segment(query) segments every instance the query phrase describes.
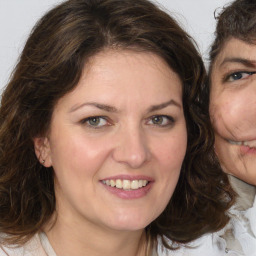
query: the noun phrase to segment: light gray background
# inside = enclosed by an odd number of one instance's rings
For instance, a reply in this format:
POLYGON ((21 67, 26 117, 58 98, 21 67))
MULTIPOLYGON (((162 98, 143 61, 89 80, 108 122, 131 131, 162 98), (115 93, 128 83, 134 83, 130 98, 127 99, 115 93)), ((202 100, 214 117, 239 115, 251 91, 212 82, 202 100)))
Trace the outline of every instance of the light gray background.
MULTIPOLYGON (((26 39, 35 22, 48 10, 61 1, 62 0, 0 0, 0 89, 4 87, 8 81, 10 75, 19 55, 21 52, 26 39)), ((155 0, 177 19, 189 34, 193 36, 197 43, 207 65, 207 52, 212 41, 215 24, 214 11, 219 12, 223 6, 232 0, 155 0)))

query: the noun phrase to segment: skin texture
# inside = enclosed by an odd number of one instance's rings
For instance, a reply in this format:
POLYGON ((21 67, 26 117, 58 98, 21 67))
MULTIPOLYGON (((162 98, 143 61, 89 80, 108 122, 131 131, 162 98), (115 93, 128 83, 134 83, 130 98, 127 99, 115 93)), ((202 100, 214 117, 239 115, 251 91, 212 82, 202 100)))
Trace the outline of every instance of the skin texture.
POLYGON ((248 44, 243 41, 234 38, 230 38, 226 43, 217 58, 213 66, 211 77, 210 112, 215 131, 216 139, 215 145, 218 156, 225 171, 249 183, 256 185, 256 95, 256 75, 253 73, 256 72, 256 45, 252 44, 248 44), (230 143, 228 140, 235 141, 235 144, 230 143), (244 145, 246 140, 250 145, 244 145))
POLYGON ((46 231, 50 241, 58 255, 145 255, 138 251, 144 228, 160 215, 170 199, 176 186, 185 154, 187 141, 187 133, 182 104, 182 86, 179 78, 160 57, 150 53, 142 53, 125 50, 121 51, 107 50, 95 56, 89 61, 77 86, 73 91, 61 98, 55 107, 53 114, 49 134, 45 137, 35 139, 35 145, 37 156, 41 159, 45 159, 44 166, 53 166, 55 174, 55 189, 57 204, 57 220, 52 229, 46 231), (112 193, 102 180, 124 176, 128 179, 146 179, 150 181, 149 188, 145 193, 131 194, 112 193), (100 117, 95 119, 91 117, 100 117))

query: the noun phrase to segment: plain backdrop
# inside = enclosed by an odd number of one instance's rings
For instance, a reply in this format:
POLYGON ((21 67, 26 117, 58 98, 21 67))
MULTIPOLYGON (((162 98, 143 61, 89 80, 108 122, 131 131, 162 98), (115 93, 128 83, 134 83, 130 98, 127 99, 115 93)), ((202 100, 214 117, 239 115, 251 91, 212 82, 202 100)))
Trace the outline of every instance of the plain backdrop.
MULTIPOLYGON (((6 84, 20 54, 27 38, 32 28, 38 19, 49 9, 61 2, 61 0, 0 0, 0 89, 2 89, 6 84)), ((153 0, 158 2, 164 9, 177 19, 184 29, 196 40, 205 62, 207 64, 209 47, 213 39, 213 35, 216 21, 213 14, 220 12, 222 7, 232 0, 153 0)))

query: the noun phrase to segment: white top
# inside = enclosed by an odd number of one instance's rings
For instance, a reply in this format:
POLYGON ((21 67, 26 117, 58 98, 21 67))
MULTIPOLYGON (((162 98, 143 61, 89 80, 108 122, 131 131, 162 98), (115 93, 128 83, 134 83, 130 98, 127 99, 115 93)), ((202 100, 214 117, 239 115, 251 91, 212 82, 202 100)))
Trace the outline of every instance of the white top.
POLYGON ((237 254, 226 254, 225 249, 225 244, 222 243, 221 238, 216 233, 209 235, 205 235, 198 239, 193 242, 189 243, 189 248, 184 246, 179 249, 180 250, 172 251, 163 248, 159 246, 158 251, 158 255, 161 256, 222 256, 226 255, 233 256, 237 256, 237 254))
MULTIPOLYGON (((21 247, 6 247, 0 246, 0 256, 57 256, 54 251, 49 242, 45 234, 41 233, 36 235, 27 243, 21 247)), ((193 245, 201 245, 196 249, 191 249, 187 250, 186 248, 181 248, 180 250, 174 251, 167 250, 162 247, 160 242, 157 249, 158 253, 158 256, 216 256, 222 256, 221 251, 218 247, 209 249, 209 245, 218 244, 216 243, 212 243, 211 237, 209 235, 201 238, 197 240, 193 245)), ((219 236, 215 236, 216 239, 219 239, 219 236)), ((152 255, 156 256, 155 251, 152 255)), ((233 254, 228 254, 232 256, 233 254)), ((233 255, 238 256, 236 254, 235 254, 233 255)))
POLYGON ((199 256, 203 255, 212 256, 256 256, 256 188, 234 177, 230 176, 229 178, 232 185, 238 196, 236 204, 228 211, 231 218, 230 221, 226 227, 220 231, 212 234, 207 234, 189 244, 190 248, 184 247, 174 252, 163 250, 160 247, 159 255, 168 256, 199 256))
POLYGON ((238 195, 237 201, 235 205, 230 209, 231 220, 229 224, 225 229, 224 237, 227 243, 227 247, 232 249, 238 252, 238 255, 256 256, 256 188, 230 175, 230 181, 234 189, 238 195))
MULTIPOLYGON (((28 243, 21 247, 6 247, 0 246, 0 256, 57 256, 54 251, 49 242, 45 234, 41 233, 35 235, 28 243)), ((201 244, 206 246, 201 246, 195 250, 187 250, 184 248, 179 249, 181 250, 173 251, 167 250, 162 247, 160 242, 157 249, 158 253, 158 256, 207 256, 219 256, 223 255, 219 253, 222 251, 217 248, 209 250, 208 245, 212 243, 209 236, 206 236, 197 240, 198 246, 202 241, 203 243, 201 244)), ((155 256, 155 252, 152 254, 155 256)))
POLYGON ((40 233, 35 235, 32 239, 23 246, 22 247, 8 246, 10 247, 0 245, 0 256, 57 256, 54 251, 48 240, 47 236, 43 233, 40 233))

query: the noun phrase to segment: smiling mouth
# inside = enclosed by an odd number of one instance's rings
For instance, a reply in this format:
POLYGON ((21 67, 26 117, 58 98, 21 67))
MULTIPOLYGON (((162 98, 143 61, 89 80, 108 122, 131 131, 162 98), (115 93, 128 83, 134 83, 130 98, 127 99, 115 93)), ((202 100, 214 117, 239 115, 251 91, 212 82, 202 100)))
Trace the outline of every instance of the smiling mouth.
POLYGON ((229 143, 235 145, 245 146, 251 148, 256 148, 256 140, 246 141, 238 141, 228 140, 229 143))
POLYGON ((113 187, 120 189, 127 190, 135 190, 139 189, 148 185, 149 181, 145 180, 127 180, 115 179, 117 180, 112 179, 110 180, 102 180, 102 183, 108 186, 113 187))

